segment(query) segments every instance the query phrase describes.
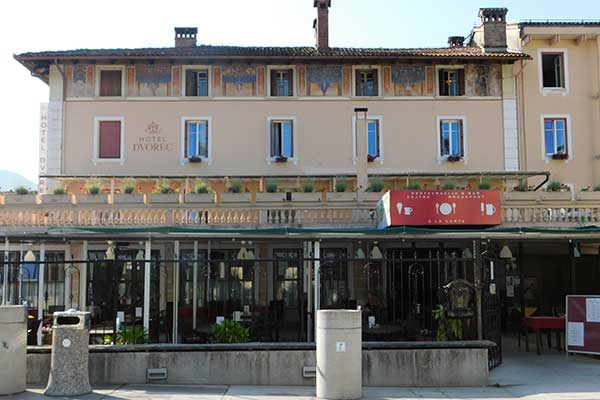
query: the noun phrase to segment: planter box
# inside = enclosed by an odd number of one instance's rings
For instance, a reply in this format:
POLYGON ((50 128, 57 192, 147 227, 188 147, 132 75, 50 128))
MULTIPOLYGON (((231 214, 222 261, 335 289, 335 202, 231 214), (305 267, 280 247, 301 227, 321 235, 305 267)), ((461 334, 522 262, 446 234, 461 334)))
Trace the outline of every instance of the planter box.
POLYGON ((572 200, 572 194, 569 190, 569 192, 542 192, 541 197, 542 200, 551 201, 568 201, 572 200))
POLYGON ((184 199, 185 203, 214 203, 215 201, 215 194, 213 193, 186 193, 184 199))
POLYGON ((156 203, 164 204, 168 204, 179 203, 180 201, 180 197, 179 193, 169 193, 167 194, 153 194, 149 195, 149 203, 153 204, 151 203, 158 204, 156 203))
POLYGON ((40 196, 41 204, 72 204, 73 202, 73 196, 69 194, 60 195, 50 194, 43 194, 41 195, 40 196))
POLYGON ((79 204, 103 204, 107 203, 107 195, 103 194, 92 195, 86 194, 84 195, 77 195, 76 197, 78 205, 79 204))
POLYGON ((36 195, 34 194, 28 194, 22 195, 11 193, 9 194, 5 194, 4 197, 4 204, 36 204, 36 195))
POLYGON ((352 202, 357 201, 357 193, 355 192, 327 192, 326 197, 327 195, 327 201, 330 202, 352 202))
POLYGON ((576 198, 578 200, 586 201, 587 200, 600 201, 600 192, 586 191, 588 192, 581 192, 577 193, 576 198))
POLYGON ((282 192, 270 193, 264 193, 260 192, 262 193, 256 193, 256 202, 282 202, 286 201, 287 197, 286 193, 282 192))
POLYGON ((113 197, 113 204, 117 204, 144 203, 144 195, 142 194, 115 194, 113 197))
POLYGON ((250 203, 251 201, 251 193, 232 193, 226 192, 228 193, 221 193, 220 201, 223 202, 230 202, 234 203, 238 202, 243 203, 250 203))
POLYGON ((321 192, 300 192, 296 193, 292 193, 292 201, 305 202, 321 202, 323 197, 323 196, 321 192))
POLYGON ((540 192, 528 191, 523 192, 515 191, 510 192, 504 192, 503 195, 504 200, 509 201, 537 201, 540 197, 540 192))
POLYGON ((383 192, 358 192, 358 200, 364 202, 376 202, 381 199, 381 197, 386 193, 382 191, 383 192))

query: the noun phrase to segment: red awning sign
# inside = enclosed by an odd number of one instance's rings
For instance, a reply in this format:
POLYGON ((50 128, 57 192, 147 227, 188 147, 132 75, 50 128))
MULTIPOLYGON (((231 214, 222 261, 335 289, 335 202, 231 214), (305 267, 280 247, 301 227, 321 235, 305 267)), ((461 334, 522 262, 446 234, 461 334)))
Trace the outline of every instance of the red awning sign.
POLYGON ((500 196, 500 192, 493 190, 406 190, 386 192, 378 204, 377 210, 378 218, 378 227, 382 229, 391 226, 430 226, 463 225, 492 226, 502 224, 500 196))

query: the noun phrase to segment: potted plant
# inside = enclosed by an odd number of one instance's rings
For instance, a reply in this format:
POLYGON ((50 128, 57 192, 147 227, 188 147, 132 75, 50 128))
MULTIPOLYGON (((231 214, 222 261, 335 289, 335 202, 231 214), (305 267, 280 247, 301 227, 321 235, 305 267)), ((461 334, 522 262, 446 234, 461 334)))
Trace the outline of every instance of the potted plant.
POLYGON ((220 200, 222 202, 234 202, 251 203, 251 192, 242 192, 243 186, 240 181, 235 181, 230 184, 228 192, 221 193, 220 200))
POLYGON ((367 155, 367 161, 370 163, 375 161, 378 157, 379 156, 373 155, 367 155))
POLYGON ((357 196, 356 192, 346 192, 347 187, 347 183, 342 180, 337 180, 334 187, 336 192, 329 192, 326 194, 328 202, 335 202, 339 201, 343 202, 352 201, 357 201, 357 196))
POLYGON ((593 191, 587 190, 581 190, 577 195, 577 199, 580 200, 584 201, 589 200, 600 200, 600 185, 596 185, 592 190, 593 191))
POLYGON ((281 155, 274 157, 274 159, 273 159, 275 163, 286 163, 288 159, 286 156, 281 155))
POLYGON ((567 153, 556 153, 551 156, 551 158, 554 160, 568 160, 569 156, 567 153))
POLYGON ((491 188, 491 184, 488 182, 480 182, 478 186, 478 189, 481 190, 490 190, 491 188))
POLYGON ((275 182, 271 182, 266 184, 265 188, 267 193, 256 193, 256 202, 279 202, 286 201, 287 197, 286 193, 282 192, 278 192, 278 186, 275 182))
POLYGON ((202 162, 202 158, 198 156, 191 156, 187 158, 190 163, 200 163, 202 162))
POLYGON ((451 181, 444 183, 441 187, 442 190, 456 190, 456 183, 451 181))
POLYGON ((233 321, 229 320, 226 320, 221 323, 216 323, 211 326, 212 331, 213 343, 245 343, 249 341, 249 329, 244 327, 238 322, 233 321))
POLYGON ((449 162, 456 162, 461 161, 463 157, 460 155, 450 155, 445 159, 449 162))
POLYGON ((79 195, 76 196, 78 204, 101 204, 107 202, 107 196, 101 193, 101 189, 99 184, 94 183, 90 183, 87 187, 87 194, 79 195))
POLYGON ((179 194, 174 190, 168 182, 165 181, 160 183, 158 187, 154 193, 150 194, 149 199, 149 203, 156 203, 171 204, 180 202, 180 198, 179 194))
POLYGON ((18 186, 20 187, 15 188, 14 194, 13 192, 4 194, 4 204, 36 204, 36 197, 35 193, 31 193, 28 189, 23 186, 18 186))
POLYGON ((49 321, 42 325, 41 329, 42 337, 42 341, 43 345, 52 345, 53 335, 53 321, 49 321))
POLYGON ((547 184, 545 189, 541 197, 543 200, 552 201, 567 201, 572 199, 572 195, 570 191, 570 186, 565 185, 558 181, 552 181, 547 184))
POLYGON ((322 193, 318 192, 314 192, 314 186, 312 182, 307 182, 303 184, 301 192, 296 192, 292 193, 292 198, 294 201, 313 202, 318 202, 322 200, 322 193))
POLYGON ((54 189, 52 194, 47 193, 39 195, 41 204, 72 204, 73 200, 72 195, 68 194, 63 187, 58 187, 54 189))
POLYGON ((131 180, 127 180, 124 184, 122 189, 123 193, 117 193, 113 195, 113 204, 138 203, 144 203, 144 195, 140 193, 135 194, 135 181, 131 180))
POLYGON ((370 183, 366 191, 367 192, 358 192, 358 199, 361 201, 378 201, 382 196, 382 191, 384 190, 385 186, 384 182, 377 180, 370 183))
POLYGON ((421 190, 421 186, 417 183, 411 183, 406 186, 405 190, 421 190))
POLYGON ((512 188, 512 190, 504 192, 504 200, 509 201, 537 201, 540 197, 540 192, 530 190, 526 183, 523 182, 512 188))
POLYGON ((215 200, 215 196, 214 192, 210 189, 206 183, 200 182, 195 185, 193 193, 186 193, 184 198, 186 203, 213 203, 215 200))

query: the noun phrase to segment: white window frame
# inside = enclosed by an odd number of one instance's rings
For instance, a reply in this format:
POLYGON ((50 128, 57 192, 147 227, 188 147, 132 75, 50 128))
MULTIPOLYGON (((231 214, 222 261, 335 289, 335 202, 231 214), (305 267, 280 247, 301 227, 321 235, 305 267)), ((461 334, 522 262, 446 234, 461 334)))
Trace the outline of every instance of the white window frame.
POLYGON ((298 97, 298 83, 297 70, 295 65, 268 65, 267 68, 266 84, 267 97, 277 99, 293 99, 298 97), (292 96, 275 96, 271 94, 271 70, 292 70, 292 79, 293 91, 292 96))
POLYGON ((126 66, 122 65, 98 65, 95 69, 95 96, 103 99, 120 98, 126 97, 127 91, 126 92, 127 86, 126 84, 127 80, 126 66), (100 96, 101 74, 102 71, 112 71, 117 70, 121 71, 121 96, 100 96))
MULTIPOLYGON (((380 147, 379 151, 380 155, 374 162, 384 163, 384 138, 383 131, 384 133, 383 124, 383 116, 379 115, 367 115, 367 122, 370 120, 377 120, 379 125, 379 141, 380 147)), ((356 115, 352 115, 352 156, 353 164, 356 164, 357 158, 357 136, 356 127, 357 119, 356 115)), ((368 136, 367 138, 367 148, 368 146, 368 136)))
POLYGON ((449 99, 462 98, 467 97, 466 92, 466 64, 457 64, 455 65, 436 65, 434 72, 434 80, 435 84, 434 91, 434 97, 444 99, 449 99), (443 69, 446 70, 465 70, 465 94, 456 96, 444 96, 440 95, 439 71, 443 69))
POLYGON ((208 65, 182 65, 181 92, 181 97, 188 99, 205 99, 213 97, 212 78, 212 66, 208 65), (207 70, 208 76, 208 96, 186 96, 186 84, 187 76, 186 72, 189 70, 207 70))
POLYGON ((463 143, 464 153, 461 161, 464 162, 468 161, 468 131, 467 120, 466 116, 448 115, 441 116, 437 116, 436 121, 436 130, 435 128, 436 136, 435 135, 436 143, 436 158, 439 163, 444 162, 448 162, 446 157, 441 155, 441 151, 440 140, 442 134, 441 127, 441 122, 445 120, 459 120, 462 122, 463 136, 463 143))
POLYGON ((276 158, 271 156, 271 126, 272 122, 283 121, 292 121, 292 132, 293 148, 294 156, 287 159, 288 162, 298 163, 298 140, 299 136, 298 125, 296 116, 284 116, 280 117, 276 116, 271 116, 267 118, 266 141, 266 160, 268 164, 275 163, 276 158))
POLYGON ((351 93, 351 97, 355 98, 366 99, 377 99, 383 97, 383 88, 382 65, 352 65, 352 73, 351 80, 352 84, 351 93), (356 96, 356 88, 357 84, 356 79, 356 70, 368 70, 372 69, 377 71, 377 78, 378 86, 377 88, 378 92, 378 96, 356 96))
POLYGON ((543 96, 550 95, 568 95, 570 88, 569 75, 568 48, 540 48, 537 52, 538 72, 539 86, 540 92, 543 96), (564 88, 548 88, 544 87, 543 82, 543 76, 542 55, 545 53, 562 53, 563 60, 563 64, 564 88))
POLYGON ((122 116, 103 116, 99 117, 94 117, 93 155, 93 163, 118 163, 123 164, 125 160, 125 118, 122 116), (121 141, 120 142, 120 158, 99 158, 99 146, 100 122, 104 122, 106 121, 119 121, 121 125, 120 134, 121 141))
POLYGON ((555 160, 550 156, 546 155, 545 131, 545 127, 544 125, 545 119, 566 119, 566 131, 568 151, 568 158, 562 161, 569 161, 573 159, 574 155, 573 156, 574 150, 572 142, 573 134, 572 128, 571 117, 569 114, 542 114, 540 117, 540 122, 541 152, 542 160, 546 161, 547 163, 551 161, 560 161, 562 160, 555 160))
POLYGON ((212 133, 213 129, 213 122, 211 116, 185 116, 181 118, 181 145, 180 147, 181 151, 180 155, 181 161, 181 165, 185 165, 190 163, 186 156, 186 151, 185 147, 186 139, 186 123, 196 121, 206 121, 208 125, 207 133, 208 137, 208 149, 207 147, 208 157, 206 158, 202 158, 202 162, 197 164, 201 165, 203 164, 212 165, 213 161, 213 137, 212 133))

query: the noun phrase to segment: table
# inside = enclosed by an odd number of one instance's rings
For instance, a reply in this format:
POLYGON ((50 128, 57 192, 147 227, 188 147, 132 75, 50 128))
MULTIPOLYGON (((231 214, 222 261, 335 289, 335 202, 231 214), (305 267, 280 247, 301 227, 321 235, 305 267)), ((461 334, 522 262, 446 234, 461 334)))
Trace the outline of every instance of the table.
POLYGON ((368 328, 367 326, 363 326, 362 332, 365 338, 365 341, 378 341, 393 340, 397 336, 401 335, 403 331, 401 326, 395 325, 379 325, 373 328, 368 328))
POLYGON ((537 354, 540 355, 541 336, 540 332, 543 330, 548 331, 548 345, 551 350, 551 331, 555 331, 557 340, 557 349, 561 351, 560 340, 560 333, 565 331, 565 317, 555 317, 543 316, 535 317, 531 316, 529 317, 525 317, 522 324, 525 329, 525 341, 526 351, 529 351, 528 336, 529 329, 533 329, 536 334, 536 344, 537 354))

